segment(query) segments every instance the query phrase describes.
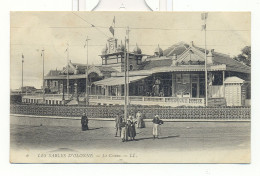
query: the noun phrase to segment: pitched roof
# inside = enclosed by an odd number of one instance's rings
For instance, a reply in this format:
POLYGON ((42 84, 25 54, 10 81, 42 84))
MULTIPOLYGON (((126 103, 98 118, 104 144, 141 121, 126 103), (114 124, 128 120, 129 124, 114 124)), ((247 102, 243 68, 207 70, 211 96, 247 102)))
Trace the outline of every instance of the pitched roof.
POLYGON ((167 57, 175 55, 180 55, 189 48, 189 45, 183 42, 180 42, 176 44, 171 46, 165 50, 163 51, 163 55, 165 56, 169 56, 167 57))
MULTIPOLYGON (((250 73, 251 71, 251 67, 248 66, 231 58, 230 56, 222 53, 217 52, 213 52, 214 57, 213 58, 213 65, 218 65, 225 64, 227 68, 227 70, 233 71, 240 72, 250 73)), ((193 47, 199 50, 204 53, 205 51, 205 49, 194 46, 196 47, 193 47)), ((209 53, 208 49, 207 52, 208 53, 209 53)))
POLYGON ((149 70, 156 67, 160 67, 171 66, 172 62, 172 59, 167 58, 163 57, 162 59, 154 60, 145 61, 143 64, 143 66, 138 69, 140 70, 149 70))
POLYGON ((225 79, 224 83, 243 83, 246 81, 242 79, 235 76, 232 77, 229 77, 225 79))
POLYGON ((59 70, 50 70, 46 76, 56 76, 60 74, 62 72, 59 70))
MULTIPOLYGON (((164 56, 160 57, 152 57, 146 58, 148 59, 141 64, 143 64, 140 68, 139 70, 149 70, 153 68, 162 67, 171 67, 172 63, 172 60, 175 54, 177 57, 176 63, 177 62, 181 64, 179 65, 183 65, 188 63, 182 63, 184 60, 196 65, 203 65, 204 63, 204 55, 205 49, 198 47, 193 45, 191 46, 183 42, 180 42, 180 43, 173 45, 164 51, 164 56)), ((225 70, 238 72, 249 73, 251 72, 251 67, 248 66, 233 59, 228 55, 221 53, 217 52, 213 52, 213 56, 211 65, 215 66, 222 65, 226 65, 225 70)), ((209 50, 207 50, 207 53, 209 57, 209 50)))

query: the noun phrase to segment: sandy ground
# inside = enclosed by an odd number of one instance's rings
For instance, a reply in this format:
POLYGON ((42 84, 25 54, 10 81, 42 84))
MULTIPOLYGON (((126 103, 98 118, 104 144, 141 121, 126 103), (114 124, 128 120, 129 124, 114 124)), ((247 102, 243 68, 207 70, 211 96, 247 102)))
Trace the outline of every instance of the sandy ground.
POLYGON ((81 131, 80 120, 40 118, 22 117, 11 116, 10 135, 11 161, 16 162, 111 162, 166 162, 191 163, 198 162, 203 163, 208 162, 212 163, 219 162, 233 162, 237 163, 250 162, 250 122, 170 122, 164 123, 161 127, 160 139, 153 140, 152 135, 152 122, 146 122, 146 128, 137 129, 136 141, 122 142, 120 138, 115 136, 115 123, 112 121, 98 121, 90 120, 89 125, 90 130, 86 131, 81 131), (60 156, 53 158, 39 158, 39 154, 45 154, 56 153, 60 154, 71 153, 86 153, 90 154, 94 154, 94 158, 73 158, 76 160, 66 157, 61 160, 60 156), (31 160, 25 155, 25 151, 34 157, 38 156, 36 160, 31 160), (102 155, 111 155, 111 158, 102 158, 102 155), (139 156, 136 158, 128 158, 132 155, 139 156), (17 156, 22 154, 21 158, 14 157, 14 153, 17 156))

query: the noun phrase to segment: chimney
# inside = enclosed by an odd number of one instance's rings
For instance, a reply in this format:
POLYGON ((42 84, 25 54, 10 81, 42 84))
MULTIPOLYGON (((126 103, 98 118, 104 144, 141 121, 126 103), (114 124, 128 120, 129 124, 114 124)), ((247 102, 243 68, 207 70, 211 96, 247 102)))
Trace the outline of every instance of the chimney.
POLYGON ((207 64, 211 65, 212 64, 213 64, 214 53, 214 49, 211 49, 208 55, 207 56, 207 64))
POLYGON ((192 40, 190 44, 193 48, 194 45, 194 42, 192 40))
POLYGON ((172 58, 172 66, 176 66, 177 64, 176 65, 177 61, 177 55, 175 53, 172 58))

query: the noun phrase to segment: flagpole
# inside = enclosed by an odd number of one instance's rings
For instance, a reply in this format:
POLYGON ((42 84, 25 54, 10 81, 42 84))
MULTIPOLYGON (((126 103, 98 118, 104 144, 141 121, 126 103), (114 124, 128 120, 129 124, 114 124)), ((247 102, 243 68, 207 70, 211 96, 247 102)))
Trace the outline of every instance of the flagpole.
POLYGON ((22 82, 21 93, 23 93, 23 69, 24 59, 24 55, 22 53, 22 82))
POLYGON ((208 81, 207 66, 207 47, 206 43, 207 45, 206 40, 206 27, 207 29, 206 25, 207 13, 203 14, 205 15, 204 18, 204 27, 205 33, 204 31, 205 50, 204 57, 205 55, 205 102, 207 108, 208 105, 208 81))
POLYGON ((69 45, 66 46, 68 46, 67 49, 67 101, 69 98, 69 45))
POLYGON ((127 104, 129 107, 129 58, 130 54, 129 45, 130 44, 129 41, 129 34, 130 30, 129 29, 129 25, 127 28, 127 36, 128 40, 127 38, 128 43, 127 56, 127 104))
POLYGON ((89 70, 88 65, 88 41, 90 40, 87 35, 86 41, 86 45, 85 45, 87 48, 87 60, 86 75, 86 105, 90 104, 89 103, 89 98, 88 83, 88 68, 89 70))
POLYGON ((124 97, 125 101, 124 106, 124 113, 125 123, 127 120, 127 61, 126 56, 127 58, 126 49, 126 35, 125 38, 125 42, 124 57, 124 74, 125 78, 124 89, 124 97))
POLYGON ((115 15, 113 20, 114 26, 114 32, 113 36, 115 39, 115 15))
POLYGON ((43 102, 45 99, 45 95, 44 82, 44 49, 42 49, 42 53, 41 56, 42 54, 43 68, 43 83, 42 87, 43 91, 42 89, 43 93, 43 102))

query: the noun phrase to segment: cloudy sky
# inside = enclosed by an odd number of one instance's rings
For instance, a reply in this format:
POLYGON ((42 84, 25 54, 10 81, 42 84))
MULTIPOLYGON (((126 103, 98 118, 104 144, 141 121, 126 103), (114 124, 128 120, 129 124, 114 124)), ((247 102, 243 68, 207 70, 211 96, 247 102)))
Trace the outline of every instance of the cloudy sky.
MULTIPOLYGON (((115 37, 124 42, 125 29, 128 25, 130 29, 130 50, 134 49, 136 42, 144 54, 152 54, 158 43, 163 50, 174 44, 183 41, 187 43, 193 41, 196 46, 204 47, 204 33, 201 29, 202 22, 200 13, 174 12, 165 13, 159 12, 11 12, 11 36, 10 40, 11 46, 11 89, 15 89, 21 87, 21 74, 22 70, 21 59, 22 52, 25 58, 24 67, 24 85, 33 86, 40 88, 42 83, 42 60, 40 54, 40 50, 44 48, 45 52, 45 74, 51 69, 62 69, 66 64, 66 54, 67 42, 69 45, 69 57, 72 62, 79 63, 86 63, 86 49, 84 48, 85 40, 87 36, 91 39, 89 42, 89 64, 100 65, 101 61, 100 55, 102 48, 104 48, 108 37, 113 37, 108 28, 112 25, 114 15, 116 23, 115 37), (97 27, 91 27, 92 24, 97 27)), ((222 52, 233 56, 238 54, 243 47, 251 44, 250 35, 250 13, 216 13, 208 13, 207 26, 207 40, 208 48, 213 49, 218 52, 222 52)))

